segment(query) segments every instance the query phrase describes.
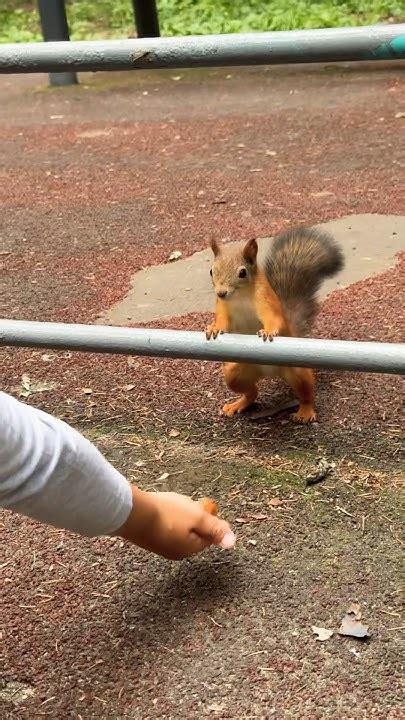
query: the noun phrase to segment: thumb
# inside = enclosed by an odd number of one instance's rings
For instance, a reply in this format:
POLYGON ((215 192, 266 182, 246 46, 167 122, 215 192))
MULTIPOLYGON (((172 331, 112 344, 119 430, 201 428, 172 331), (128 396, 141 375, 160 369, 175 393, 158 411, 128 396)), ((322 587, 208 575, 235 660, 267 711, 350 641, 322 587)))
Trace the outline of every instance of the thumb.
POLYGON ((194 532, 203 540, 208 544, 213 544, 221 547, 224 549, 231 549, 235 546, 236 538, 228 523, 208 513, 204 512, 194 528, 194 532))

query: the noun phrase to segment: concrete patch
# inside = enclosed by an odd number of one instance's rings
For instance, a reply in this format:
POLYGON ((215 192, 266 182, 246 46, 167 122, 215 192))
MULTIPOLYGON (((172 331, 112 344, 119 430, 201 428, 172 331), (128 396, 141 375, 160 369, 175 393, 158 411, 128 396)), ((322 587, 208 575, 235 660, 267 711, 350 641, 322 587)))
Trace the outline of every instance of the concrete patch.
MULTIPOLYGON (((118 325, 125 325, 129 323, 146 323, 154 320, 182 315, 194 312, 204 312, 213 310, 214 301, 209 272, 212 255, 210 249, 194 254, 186 259, 148 268, 136 273, 132 279, 131 288, 124 298, 101 315, 97 322, 118 325)), ((348 216, 319 226, 331 232, 343 248, 346 260, 346 264, 342 273, 324 284, 321 291, 321 297, 325 297, 335 289, 344 288, 363 279, 384 271, 394 264, 396 252, 404 249, 405 225, 405 216, 366 215, 348 216)), ((269 238, 259 239, 259 259, 265 253, 269 238)))

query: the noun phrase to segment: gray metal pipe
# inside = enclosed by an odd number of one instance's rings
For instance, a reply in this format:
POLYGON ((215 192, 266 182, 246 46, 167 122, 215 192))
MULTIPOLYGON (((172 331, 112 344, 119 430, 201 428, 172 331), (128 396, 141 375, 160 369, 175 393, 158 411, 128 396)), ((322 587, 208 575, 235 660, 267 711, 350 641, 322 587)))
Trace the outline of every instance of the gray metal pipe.
MULTIPOLYGON (((38 7, 43 37, 45 42, 60 41, 69 41, 70 39, 65 4, 64 0, 38 0, 38 7)), ((77 77, 75 73, 69 72, 63 73, 50 73, 50 84, 53 86, 60 86, 73 85, 77 83, 77 77)))
POLYGON ((0 44, 0 73, 9 73, 120 70, 266 64, 405 59, 405 24, 394 25, 260 33, 118 40, 16 44, 0 44))
POLYGON ((207 341, 204 334, 200 332, 182 331, 55 323, 15 320, 0 320, 0 346, 14 346, 65 349, 90 352, 216 361, 233 361, 275 365, 321 368, 396 374, 405 374, 405 344, 396 344, 279 337, 270 342, 265 342, 257 337, 244 335, 224 335, 215 340, 207 341))

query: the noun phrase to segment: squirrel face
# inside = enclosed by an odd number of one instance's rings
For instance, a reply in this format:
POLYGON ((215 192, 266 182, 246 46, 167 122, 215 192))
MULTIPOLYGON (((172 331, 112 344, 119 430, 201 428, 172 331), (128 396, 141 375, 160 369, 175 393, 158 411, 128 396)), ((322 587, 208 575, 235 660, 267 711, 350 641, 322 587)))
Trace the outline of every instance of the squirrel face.
POLYGON ((218 244, 215 240, 210 241, 210 245, 214 255, 214 262, 210 271, 213 285, 218 298, 225 300, 229 299, 236 292, 250 287, 257 270, 257 256, 258 248, 256 239, 252 239, 238 248, 218 244))

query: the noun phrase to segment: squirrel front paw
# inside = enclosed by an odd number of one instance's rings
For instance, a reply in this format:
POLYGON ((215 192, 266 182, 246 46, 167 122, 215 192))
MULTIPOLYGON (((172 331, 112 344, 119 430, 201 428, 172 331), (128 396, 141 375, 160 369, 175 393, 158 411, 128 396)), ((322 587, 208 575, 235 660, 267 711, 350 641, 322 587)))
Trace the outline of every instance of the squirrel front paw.
POLYGON ((263 328, 257 332, 257 335, 263 339, 263 341, 268 341, 266 340, 272 341, 274 337, 278 336, 279 332, 279 330, 275 328, 276 329, 271 329, 263 328))
POLYGON ((212 323, 206 327, 205 333, 206 335, 206 339, 208 340, 217 338, 219 334, 223 334, 225 331, 214 323, 212 323))

